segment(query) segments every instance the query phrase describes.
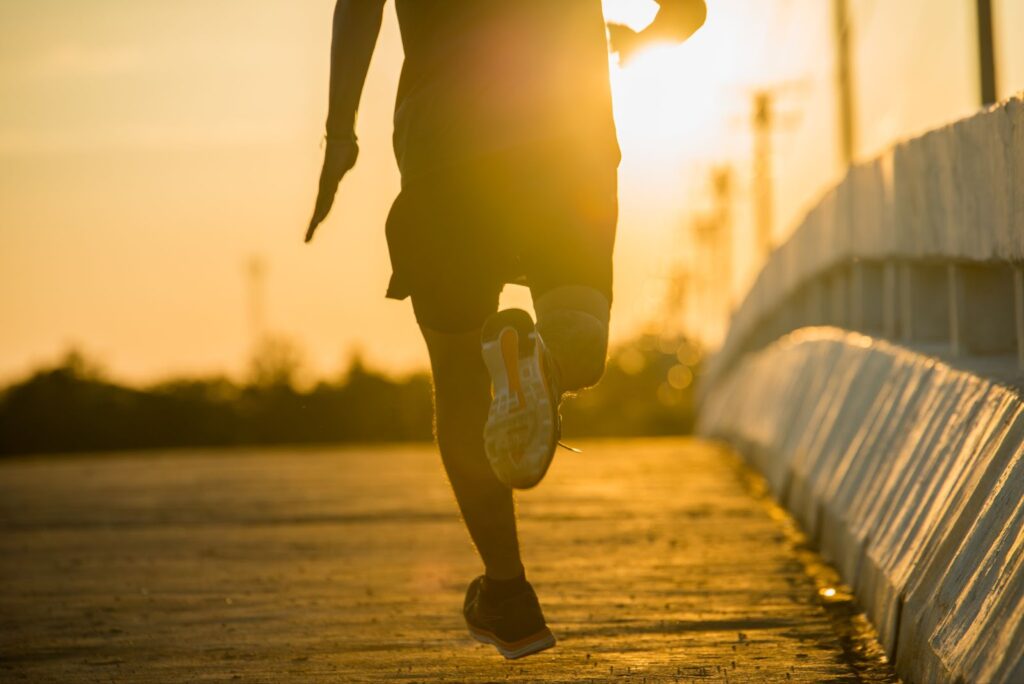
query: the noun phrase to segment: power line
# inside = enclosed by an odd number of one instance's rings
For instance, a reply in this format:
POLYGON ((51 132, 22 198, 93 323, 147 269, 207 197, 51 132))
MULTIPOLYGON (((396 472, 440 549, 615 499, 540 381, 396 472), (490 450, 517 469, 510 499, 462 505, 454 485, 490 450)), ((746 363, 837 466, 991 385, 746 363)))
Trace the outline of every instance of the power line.
POLYGON ((261 256, 255 255, 247 260, 245 269, 246 273, 248 296, 248 313, 250 332, 250 342, 252 349, 256 349, 263 340, 266 333, 265 298, 266 262, 261 256))

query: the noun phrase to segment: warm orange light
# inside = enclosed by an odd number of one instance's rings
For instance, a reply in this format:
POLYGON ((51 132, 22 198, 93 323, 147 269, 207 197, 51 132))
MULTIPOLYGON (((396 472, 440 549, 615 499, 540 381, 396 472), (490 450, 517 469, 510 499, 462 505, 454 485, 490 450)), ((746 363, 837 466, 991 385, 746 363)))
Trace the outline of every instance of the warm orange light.
POLYGON ((608 21, 627 25, 635 30, 639 30, 648 25, 653 20, 659 9, 658 4, 652 0, 604 0, 603 5, 605 16, 608 21))
POLYGON ((613 57, 612 80, 619 136, 625 151, 645 157, 648 161, 705 158, 716 155, 715 145, 720 145, 721 139, 716 137, 723 129, 725 104, 721 95, 724 86, 729 88, 731 59, 723 53, 720 43, 703 39, 700 33, 683 45, 654 44, 623 65, 619 66, 617 57, 613 57))

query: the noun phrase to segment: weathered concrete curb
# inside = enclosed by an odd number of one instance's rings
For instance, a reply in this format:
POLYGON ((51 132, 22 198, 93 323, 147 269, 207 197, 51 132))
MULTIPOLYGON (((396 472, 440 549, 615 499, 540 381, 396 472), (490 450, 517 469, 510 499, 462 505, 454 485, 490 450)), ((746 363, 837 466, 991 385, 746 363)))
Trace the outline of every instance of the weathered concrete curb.
POLYGON ((871 160, 852 166, 840 183, 822 196, 785 242, 774 250, 742 303, 733 314, 726 339, 707 369, 711 378, 725 372, 747 352, 759 348, 782 333, 808 325, 828 324, 907 340, 951 342, 955 353, 1006 353, 1017 349, 1024 368, 1024 96, 1023 92, 961 120, 900 143, 871 160), (958 331, 944 303, 955 289, 964 289, 966 310, 957 312, 965 328, 958 331), (1012 330, 1017 306, 1020 332, 1012 330), (1013 278, 1020 278, 1014 303, 1013 278))
POLYGON ((1024 402, 1017 391, 898 346, 834 328, 808 328, 786 336, 756 354, 748 354, 707 392, 699 423, 700 432, 737 443, 829 560, 835 563, 872 620, 901 677, 909 681, 1024 682, 1024 402))

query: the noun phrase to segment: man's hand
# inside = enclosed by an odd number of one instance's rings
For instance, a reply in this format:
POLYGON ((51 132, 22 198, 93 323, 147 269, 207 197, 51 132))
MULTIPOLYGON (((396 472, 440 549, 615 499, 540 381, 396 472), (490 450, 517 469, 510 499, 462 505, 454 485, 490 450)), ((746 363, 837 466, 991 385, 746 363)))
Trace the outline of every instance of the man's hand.
POLYGON ((609 23, 608 27, 610 43, 612 52, 618 54, 620 58, 620 63, 624 64, 630 61, 638 49, 642 47, 641 34, 623 24, 609 23))
POLYGON ((320 175, 318 192, 313 215, 305 236, 305 242, 310 242, 318 226, 328 215, 333 205, 338 186, 342 178, 355 164, 358 154, 358 146, 354 138, 350 140, 335 140, 329 139, 326 146, 324 164, 320 175))
POLYGON ((332 25, 331 59, 328 114, 326 128, 328 135, 323 168, 320 177, 318 194, 314 211, 305 238, 306 243, 311 240, 317 228, 331 210, 339 182, 355 164, 358 152, 354 131, 357 109, 371 58, 380 29, 385 0, 337 0, 332 25))
POLYGON ((704 0, 656 0, 660 7, 658 13, 650 25, 638 33, 626 26, 619 24, 608 24, 612 52, 619 54, 621 64, 626 64, 645 46, 659 42, 678 44, 684 42, 702 26, 707 16, 707 8, 704 0))

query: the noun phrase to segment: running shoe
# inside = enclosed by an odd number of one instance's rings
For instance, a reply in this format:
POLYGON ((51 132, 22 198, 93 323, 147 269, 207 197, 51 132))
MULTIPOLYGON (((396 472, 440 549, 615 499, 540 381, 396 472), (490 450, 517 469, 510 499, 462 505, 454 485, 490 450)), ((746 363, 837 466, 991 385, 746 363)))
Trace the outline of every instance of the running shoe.
POLYGON ((480 575, 468 586, 463 612, 470 635, 479 642, 494 645, 506 659, 516 659, 554 647, 556 641, 546 623, 536 595, 531 585, 526 581, 523 591, 499 600, 489 599, 486 590, 486 578, 480 575))
POLYGON ((559 393, 552 378, 552 361, 529 313, 519 309, 507 309, 492 315, 485 324, 482 333, 482 354, 492 382, 492 399, 484 433, 485 450, 492 468, 499 480, 513 488, 526 489, 539 484, 549 468, 560 437, 559 393))

